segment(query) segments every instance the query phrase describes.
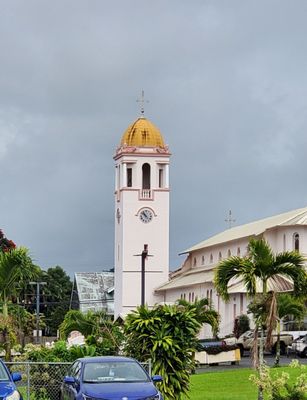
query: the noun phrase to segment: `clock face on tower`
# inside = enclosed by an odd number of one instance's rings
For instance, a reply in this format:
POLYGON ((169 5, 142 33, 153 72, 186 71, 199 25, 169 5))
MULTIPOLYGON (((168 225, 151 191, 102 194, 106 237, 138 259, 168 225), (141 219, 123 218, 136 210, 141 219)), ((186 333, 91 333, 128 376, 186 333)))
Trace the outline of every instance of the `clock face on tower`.
POLYGON ((144 223, 148 223, 152 221, 153 217, 153 212, 149 209, 146 208, 141 211, 139 215, 140 220, 144 223))

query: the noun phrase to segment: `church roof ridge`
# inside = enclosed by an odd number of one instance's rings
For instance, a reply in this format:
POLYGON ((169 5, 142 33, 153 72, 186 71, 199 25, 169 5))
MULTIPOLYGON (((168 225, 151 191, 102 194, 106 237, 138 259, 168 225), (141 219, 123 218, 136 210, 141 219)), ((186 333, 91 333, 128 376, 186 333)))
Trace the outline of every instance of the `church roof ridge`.
POLYGON ((307 225, 307 207, 293 210, 287 212, 251 222, 249 223, 233 227, 208 238, 185 250, 178 254, 185 254, 193 251, 227 242, 245 237, 256 236, 271 228, 278 226, 307 225))

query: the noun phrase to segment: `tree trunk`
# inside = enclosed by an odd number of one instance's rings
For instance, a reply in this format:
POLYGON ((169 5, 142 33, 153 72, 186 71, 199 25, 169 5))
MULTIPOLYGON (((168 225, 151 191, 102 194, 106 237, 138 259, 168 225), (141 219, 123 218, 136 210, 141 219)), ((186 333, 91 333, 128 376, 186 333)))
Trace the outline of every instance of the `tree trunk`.
MULTIPOLYGON (((262 375, 264 364, 264 330, 262 325, 261 327, 261 334, 259 346, 259 374, 260 380, 262 375)), ((262 387, 259 387, 258 392, 258 400, 263 400, 263 391, 262 387)))
POLYGON ((8 317, 8 305, 6 299, 4 299, 3 302, 3 316, 6 320, 8 317))
MULTIPOLYGON (((263 323, 261 323, 261 334, 259 346, 259 374, 261 380, 264 364, 264 332, 263 323)), ((264 398, 263 392, 263 388, 260 386, 258 390, 258 400, 263 400, 264 398)), ((262 282, 263 284, 263 291, 262 295, 266 295, 267 291, 267 283, 265 279, 264 278, 262 282)))
POLYGON ((276 349, 276 353, 274 366, 277 367, 281 366, 280 365, 280 321, 278 318, 277 323, 277 334, 276 349))
POLYGON ((7 327, 6 326, 3 330, 4 341, 5 359, 6 362, 10 362, 11 360, 11 344, 9 331, 7 327))
POLYGON ((3 296, 3 317, 5 325, 3 329, 4 346, 5 354, 5 361, 11 361, 11 340, 8 325, 9 327, 8 314, 8 304, 6 296, 4 291, 3 296))

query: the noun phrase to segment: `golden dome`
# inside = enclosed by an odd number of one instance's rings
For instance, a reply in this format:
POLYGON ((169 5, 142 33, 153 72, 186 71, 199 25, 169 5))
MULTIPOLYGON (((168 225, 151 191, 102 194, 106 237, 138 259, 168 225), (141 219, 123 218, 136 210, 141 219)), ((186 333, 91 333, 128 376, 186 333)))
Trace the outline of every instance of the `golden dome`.
POLYGON ((165 147, 163 138, 160 132, 157 127, 144 117, 140 117, 133 123, 129 126, 123 135, 121 141, 121 146, 126 145, 126 146, 141 147, 161 147, 161 148, 165 147))

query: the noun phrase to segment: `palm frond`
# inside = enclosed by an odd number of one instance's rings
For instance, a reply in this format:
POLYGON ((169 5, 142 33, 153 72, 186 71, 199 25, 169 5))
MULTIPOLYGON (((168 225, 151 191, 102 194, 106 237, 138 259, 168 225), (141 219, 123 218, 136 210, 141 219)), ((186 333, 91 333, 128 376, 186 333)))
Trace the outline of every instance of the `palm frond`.
POLYGON ((256 283, 255 268, 252 262, 247 258, 243 258, 234 256, 224 260, 218 264, 215 274, 214 283, 219 295, 225 300, 229 300, 228 287, 231 280, 236 278, 241 279, 246 287, 248 294, 253 295, 256 293, 256 283))
POLYGON ((249 258, 250 258, 254 265, 258 265, 260 267, 264 268, 268 265, 272 264, 272 263, 274 259, 274 255, 271 248, 266 240, 262 238, 263 239, 257 239, 253 238, 249 240, 248 248, 249 258))
POLYGON ((278 314, 280 318, 281 319, 287 316, 292 316, 295 320, 299 320, 303 319, 306 311, 306 308, 304 302, 286 293, 281 293, 283 294, 278 294, 277 299, 277 308, 278 314))

